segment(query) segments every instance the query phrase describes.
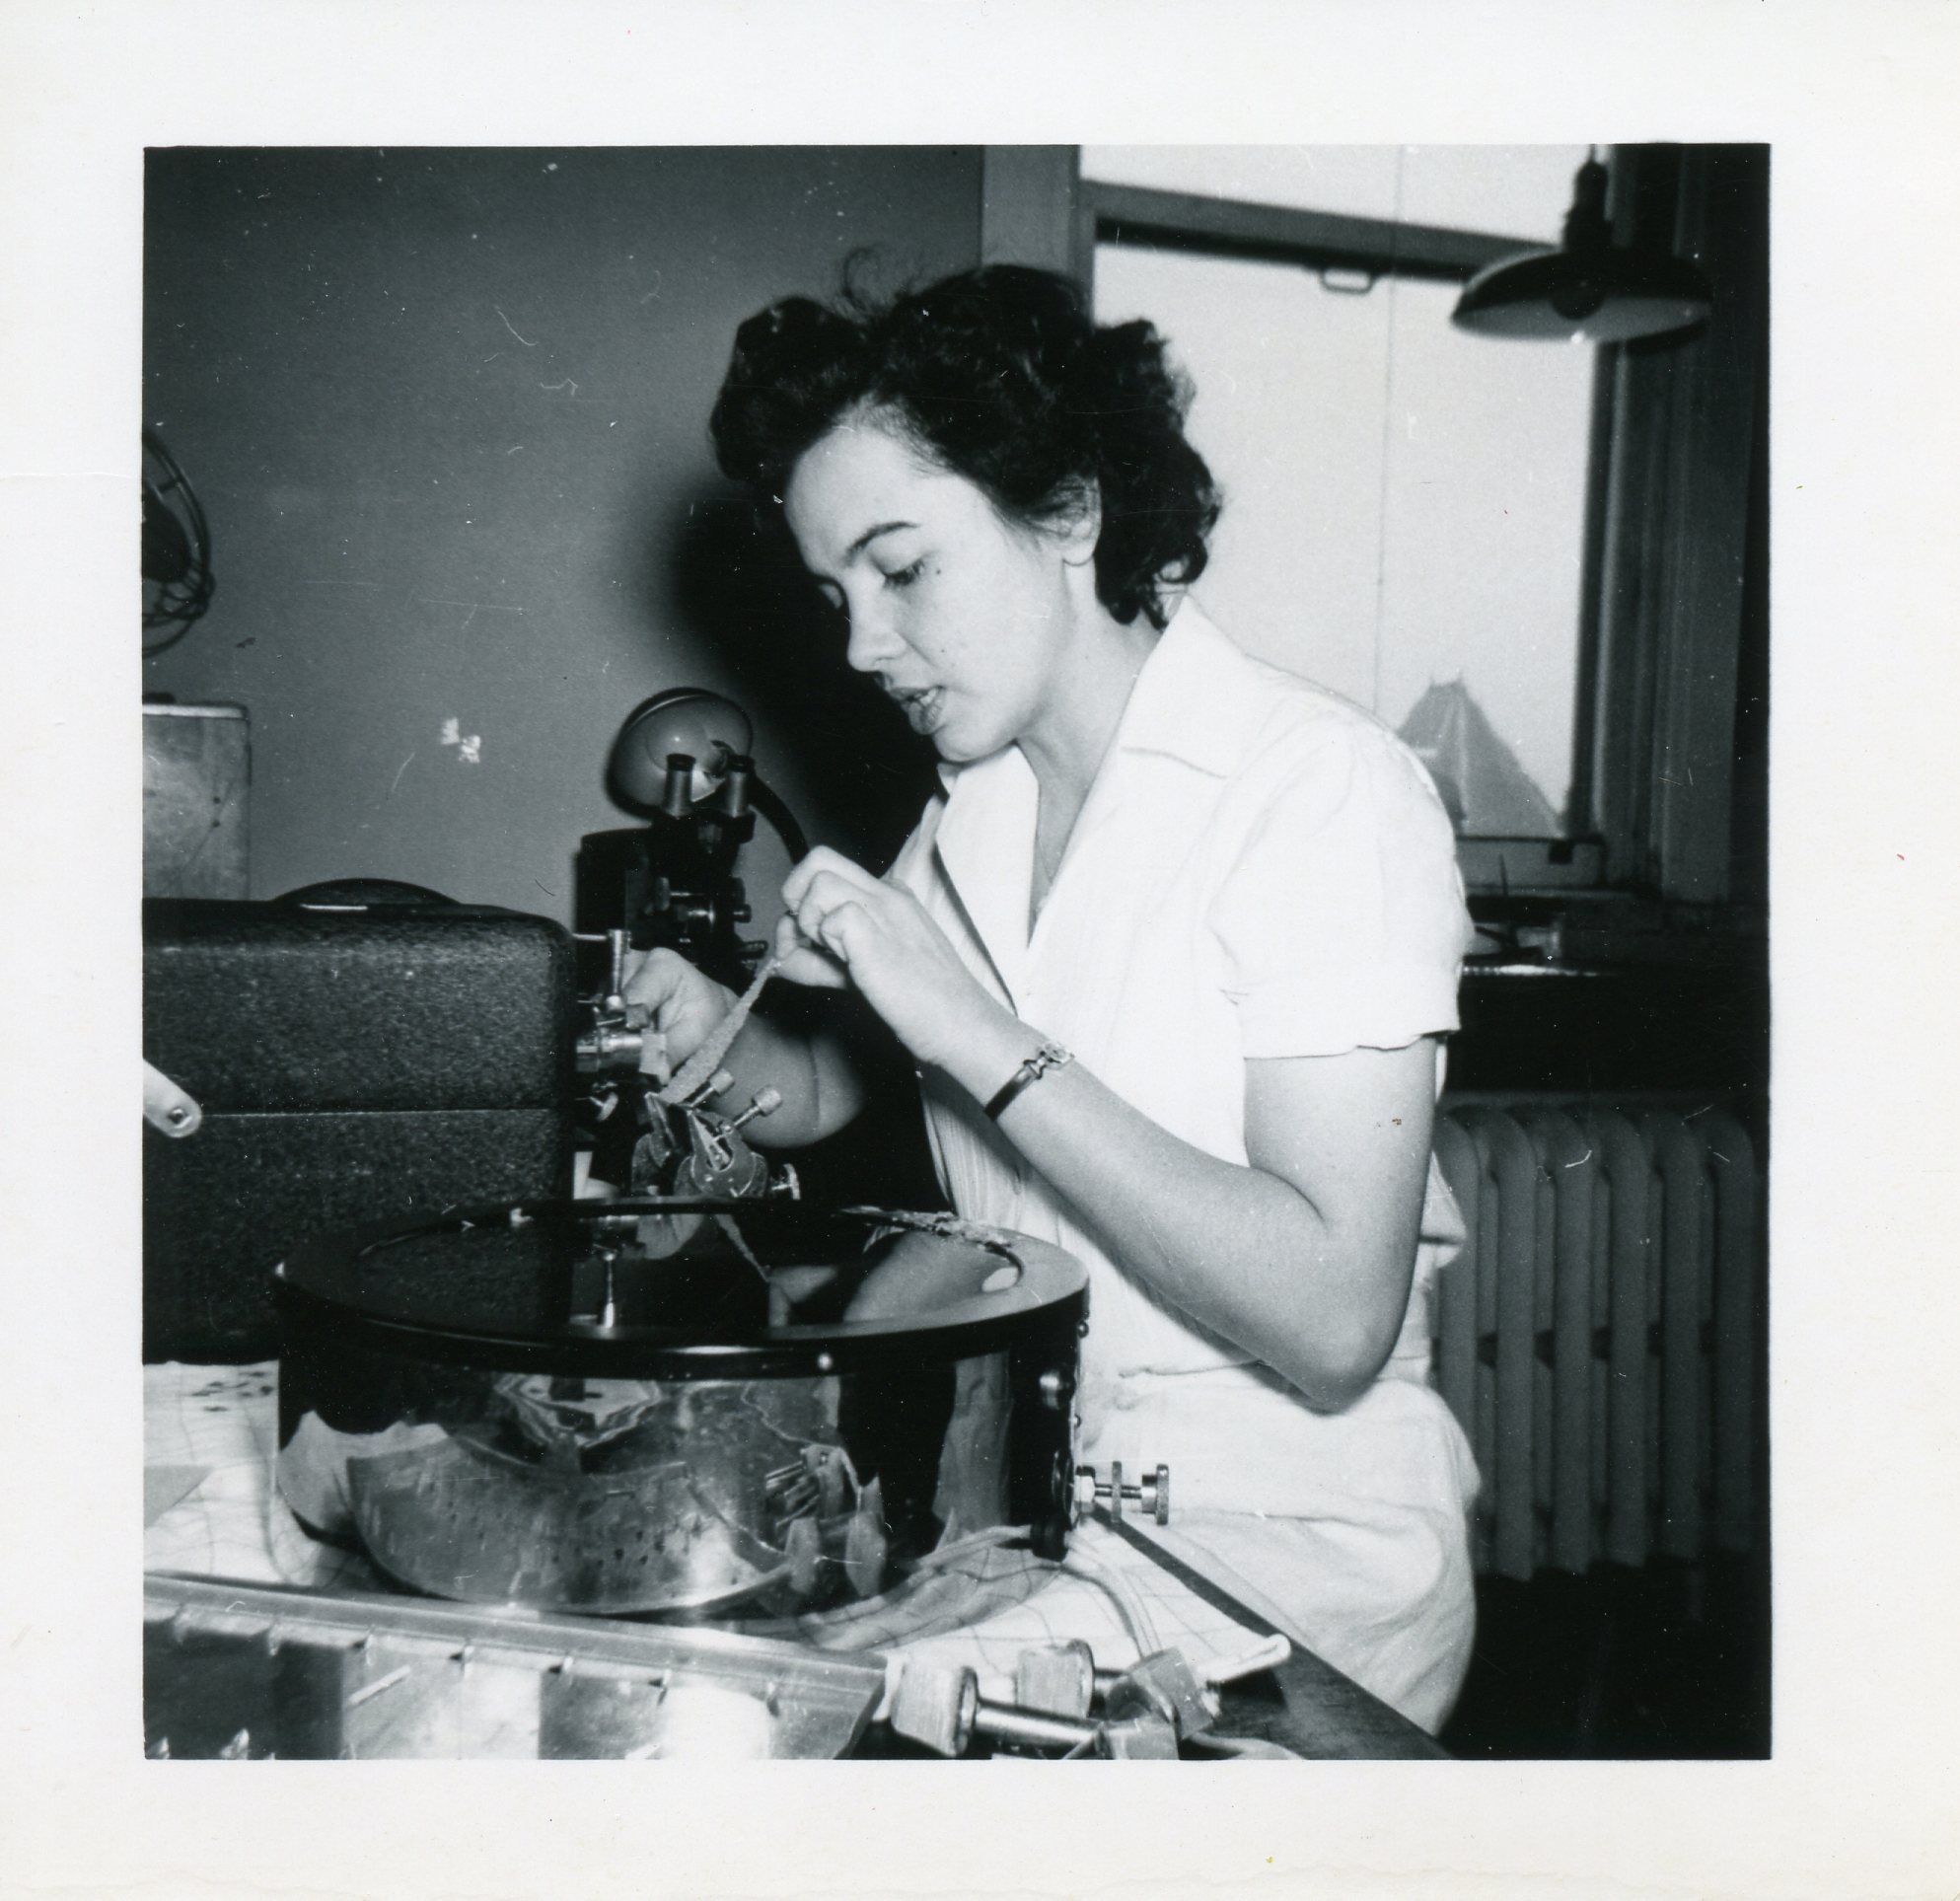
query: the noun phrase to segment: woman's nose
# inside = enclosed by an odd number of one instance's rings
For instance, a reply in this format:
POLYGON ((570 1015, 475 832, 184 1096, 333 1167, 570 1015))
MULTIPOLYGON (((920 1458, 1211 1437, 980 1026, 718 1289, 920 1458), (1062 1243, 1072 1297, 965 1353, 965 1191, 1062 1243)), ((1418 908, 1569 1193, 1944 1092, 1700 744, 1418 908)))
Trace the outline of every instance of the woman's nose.
POLYGON ((868 604, 853 604, 849 611, 846 661, 855 671, 874 673, 896 653, 902 644, 887 618, 878 607, 868 604))

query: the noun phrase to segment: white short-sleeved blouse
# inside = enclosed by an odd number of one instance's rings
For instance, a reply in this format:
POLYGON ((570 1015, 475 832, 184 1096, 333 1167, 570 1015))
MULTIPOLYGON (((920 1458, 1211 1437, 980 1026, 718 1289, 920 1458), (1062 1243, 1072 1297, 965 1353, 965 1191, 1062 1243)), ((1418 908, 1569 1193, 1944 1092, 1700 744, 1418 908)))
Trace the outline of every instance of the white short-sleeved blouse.
MULTIPOLYGON (((1203 1152, 1243 1165, 1246 1060, 1395 1047, 1455 1028, 1458 974, 1470 932, 1449 821, 1420 764, 1386 728, 1347 701, 1247 655, 1186 599, 1146 660, 1031 936, 1027 927, 1038 785, 1018 748, 953 768, 889 874, 916 894, 984 987, 1146 1116, 1203 1152)), ((1432 1161, 1410 1308, 1393 1357, 1372 1391, 1341 1415, 1316 1414, 1281 1380, 1161 1299, 1103 1253, 1039 1175, 962 1090, 929 1073, 921 1085, 941 1184, 962 1214, 1053 1241, 1087 1263, 1092 1282, 1081 1398, 1083 1454, 1173 1464, 1179 1494, 1188 1503, 1299 1515, 1379 1499, 1460 1510, 1476 1482, 1467 1451, 1427 1381, 1429 1293, 1438 1260, 1462 1241, 1456 1210, 1432 1161)))

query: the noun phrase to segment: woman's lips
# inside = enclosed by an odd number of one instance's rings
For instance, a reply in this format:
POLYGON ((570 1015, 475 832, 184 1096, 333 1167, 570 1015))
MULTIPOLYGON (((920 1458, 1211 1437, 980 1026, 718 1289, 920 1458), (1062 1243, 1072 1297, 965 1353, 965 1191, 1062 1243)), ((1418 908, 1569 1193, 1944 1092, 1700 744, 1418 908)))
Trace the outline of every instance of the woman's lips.
POLYGON ((888 690, 914 732, 922 736, 929 735, 935 728, 944 698, 943 687, 911 691, 888 690))

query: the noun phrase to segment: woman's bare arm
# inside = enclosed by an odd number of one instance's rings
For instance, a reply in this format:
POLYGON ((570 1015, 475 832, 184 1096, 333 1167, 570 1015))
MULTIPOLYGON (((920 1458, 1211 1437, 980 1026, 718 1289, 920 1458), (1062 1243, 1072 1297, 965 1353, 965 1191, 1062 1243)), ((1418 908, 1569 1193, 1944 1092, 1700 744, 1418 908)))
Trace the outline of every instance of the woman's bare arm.
MULTIPOLYGON (((1006 1106, 999 1126, 1112 1256, 1187 1315, 1280 1372, 1315 1405, 1336 1410, 1359 1396, 1378 1374, 1393 1348, 1408 1301, 1430 1151, 1435 1070, 1435 1042, 1424 1039, 1404 1049, 1249 1062, 1246 1089, 1248 1166, 1221 1161, 1184 1142, 1115 1095, 1078 1062, 1050 1071, 1006 1106)), ((977 1040, 954 1079, 984 1101, 1038 1044, 1036 1033, 1004 1011, 996 1036, 977 1040)))

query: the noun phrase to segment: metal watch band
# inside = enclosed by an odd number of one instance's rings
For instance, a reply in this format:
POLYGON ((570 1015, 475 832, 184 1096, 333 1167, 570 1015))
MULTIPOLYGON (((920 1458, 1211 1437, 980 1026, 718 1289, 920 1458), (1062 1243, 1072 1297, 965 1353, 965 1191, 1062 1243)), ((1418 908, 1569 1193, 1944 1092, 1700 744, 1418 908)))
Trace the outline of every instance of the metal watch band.
POLYGON ((990 1119, 996 1119, 1027 1088, 1051 1070, 1064 1066, 1074 1060, 1070 1053, 1053 1043, 1046 1043, 1032 1056, 1024 1060, 1000 1090, 984 1106, 984 1113, 990 1119))

